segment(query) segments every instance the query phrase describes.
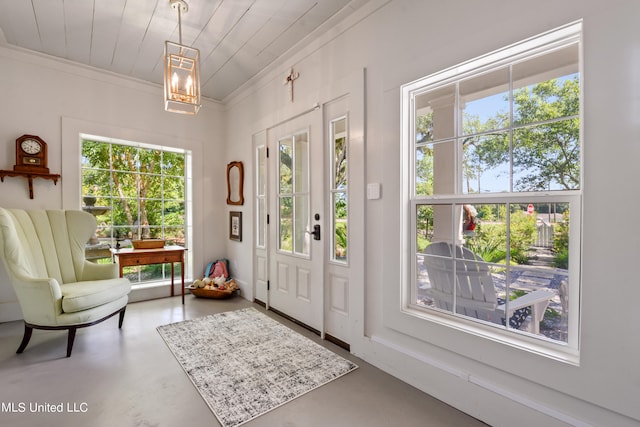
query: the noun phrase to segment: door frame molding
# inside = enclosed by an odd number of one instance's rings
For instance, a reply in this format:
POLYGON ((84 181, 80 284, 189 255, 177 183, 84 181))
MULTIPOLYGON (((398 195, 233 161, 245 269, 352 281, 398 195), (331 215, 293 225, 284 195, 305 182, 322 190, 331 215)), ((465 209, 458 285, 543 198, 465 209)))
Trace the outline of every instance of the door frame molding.
MULTIPOLYGON (((369 340, 365 337, 365 291, 366 273, 365 269, 366 247, 366 130, 366 68, 353 71, 342 78, 322 87, 315 93, 320 101, 312 102, 312 107, 297 112, 286 107, 266 115, 256 123, 256 131, 252 133, 254 140, 252 145, 253 173, 257 168, 255 152, 257 138, 264 138, 264 144, 268 146, 267 132, 271 129, 307 114, 339 98, 346 96, 351 98, 351 107, 349 111, 350 138, 349 142, 350 158, 350 219, 350 247, 351 251, 349 267, 354 273, 353 285, 350 289, 349 304, 349 337, 350 351, 355 354, 361 353, 369 340), (290 113, 286 119, 279 119, 284 113, 290 113)), ((256 235, 254 231, 250 240, 252 245, 253 285, 253 296, 258 295, 256 287, 256 235)), ((257 226, 257 210, 255 205, 252 210, 252 225, 257 226)), ((323 244, 325 253, 324 262, 328 262, 329 244, 323 244)), ((256 183, 254 178, 252 183, 253 201, 255 202, 256 183)), ((327 291, 325 282, 323 293, 323 314, 326 309, 324 299, 327 291)), ((327 138, 327 130, 322 130, 323 145, 327 138)), ((270 178, 270 167, 267 161, 266 180, 270 178)), ((323 110, 322 123, 324 128, 326 118, 323 110)), ((270 309, 268 298, 264 302, 267 309, 270 309)), ((325 202, 325 219, 326 217, 326 194, 324 194, 325 202)), ((320 334, 324 335, 324 323, 320 334)), ((266 242, 268 255, 269 242, 266 242)), ((271 207, 267 206, 267 213, 271 207)), ((269 226, 274 225, 272 220, 269 226)), ((267 180, 267 185, 272 184, 267 180)), ((268 276, 273 272, 268 271, 268 276)), ((323 169, 327 166, 323 163, 323 169)), ((328 243, 328 239, 322 240, 328 243)))

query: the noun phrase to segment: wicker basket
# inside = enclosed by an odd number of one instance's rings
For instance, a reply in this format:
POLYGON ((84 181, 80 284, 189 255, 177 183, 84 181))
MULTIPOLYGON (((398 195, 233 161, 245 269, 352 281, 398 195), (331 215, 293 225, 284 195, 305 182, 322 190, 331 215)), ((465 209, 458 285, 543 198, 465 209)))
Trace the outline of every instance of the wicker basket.
MULTIPOLYGON (((221 290, 217 289, 213 289, 197 288, 192 285, 186 287, 186 289, 189 289, 194 296, 204 298, 224 299, 233 296, 237 293, 238 289, 236 286, 233 286, 234 289, 230 290, 230 289, 221 290)), ((232 278, 231 282, 235 285, 235 280, 234 282, 232 278)))

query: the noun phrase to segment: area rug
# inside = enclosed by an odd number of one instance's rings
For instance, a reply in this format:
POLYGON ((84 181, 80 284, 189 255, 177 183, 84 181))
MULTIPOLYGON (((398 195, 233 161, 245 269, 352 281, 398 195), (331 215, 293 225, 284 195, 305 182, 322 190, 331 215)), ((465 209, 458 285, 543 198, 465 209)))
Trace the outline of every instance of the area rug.
POLYGON ((336 354, 254 309, 248 308, 160 326, 157 330, 223 427, 239 426, 308 392, 356 369, 357 365, 336 354))

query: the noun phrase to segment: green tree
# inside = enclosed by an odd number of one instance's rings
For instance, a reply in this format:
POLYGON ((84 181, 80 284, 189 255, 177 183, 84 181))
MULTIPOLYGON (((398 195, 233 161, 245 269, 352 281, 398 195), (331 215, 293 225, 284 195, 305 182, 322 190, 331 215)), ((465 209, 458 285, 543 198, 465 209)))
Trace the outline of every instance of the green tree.
POLYGON ((420 144, 416 151, 416 175, 416 194, 421 195, 433 195, 433 146, 426 144, 433 139, 433 112, 416 117, 416 144, 420 144))
POLYGON ((555 257, 554 258, 554 265, 558 268, 568 269, 569 241, 570 212, 568 209, 563 213, 564 220, 554 225, 554 234, 553 249, 555 257))
MULTIPOLYGON (((416 175, 415 190, 416 194, 425 196, 433 194, 433 147, 427 143, 433 139, 433 112, 416 117, 416 144, 420 144, 416 151, 416 162, 415 166, 416 170, 415 177, 416 175)), ((417 228, 418 251, 423 251, 427 244, 428 240, 433 228, 433 208, 429 205, 418 206, 416 214, 417 228)))
POLYGON ((483 122, 477 115, 470 115, 464 112, 463 125, 463 130, 465 135, 476 135, 467 137, 462 140, 463 152, 463 178, 467 189, 467 193, 481 192, 482 188, 481 183, 481 177, 483 173, 487 168, 498 164, 504 161, 504 153, 508 153, 509 147, 508 133, 503 131, 498 131, 506 126, 505 122, 508 118, 501 115, 490 118, 483 122), (471 181, 475 181, 475 191, 471 181))
MULTIPOLYGON (((466 246, 475 253, 482 257, 487 262, 503 263, 506 259, 507 249, 507 237, 506 206, 501 204, 497 206, 500 212, 497 216, 506 215, 500 221, 488 222, 481 221, 477 226, 475 236, 466 239, 466 246)), ((537 232, 535 215, 528 215, 520 206, 512 205, 510 220, 509 250, 511 262, 517 264, 526 264, 528 260, 528 250, 535 241, 537 232)), ((487 213, 489 204, 480 208, 480 212, 487 213)))
MULTIPOLYGON (((579 101, 579 78, 553 79, 514 91, 514 130, 512 155, 515 180, 514 186, 517 190, 528 191, 551 189, 571 190, 579 188, 580 178, 579 101)), ((508 144, 491 144, 481 148, 483 152, 482 160, 489 166, 496 166, 509 160, 508 144)), ((497 120, 507 120, 505 114, 497 120)))
POLYGON ((184 238, 184 171, 185 165, 184 154, 85 140, 82 147, 82 194, 96 197, 96 205, 111 208, 108 212, 97 216, 98 221, 103 227, 103 237, 137 237, 139 231, 145 237, 160 237, 164 225, 165 237, 184 238))
POLYGON ((530 215, 526 213, 526 207, 523 209, 515 205, 511 205, 510 224, 510 236, 509 240, 511 259, 519 264, 526 264, 528 261, 528 249, 535 243, 535 239, 537 235, 536 220, 535 215, 530 215))

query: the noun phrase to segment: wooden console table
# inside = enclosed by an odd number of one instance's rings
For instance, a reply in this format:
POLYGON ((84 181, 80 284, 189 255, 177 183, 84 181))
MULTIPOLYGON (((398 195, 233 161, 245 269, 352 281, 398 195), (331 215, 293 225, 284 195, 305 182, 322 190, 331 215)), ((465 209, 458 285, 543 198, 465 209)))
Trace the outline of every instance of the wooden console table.
POLYGON ((123 277, 123 268, 129 266, 147 265, 167 263, 171 263, 171 296, 174 296, 174 263, 179 262, 181 265, 181 282, 182 304, 184 304, 184 255, 186 248, 179 246, 167 246, 162 248, 142 249, 125 248, 123 249, 110 249, 115 263, 116 257, 119 264, 119 271, 120 277, 123 277))

